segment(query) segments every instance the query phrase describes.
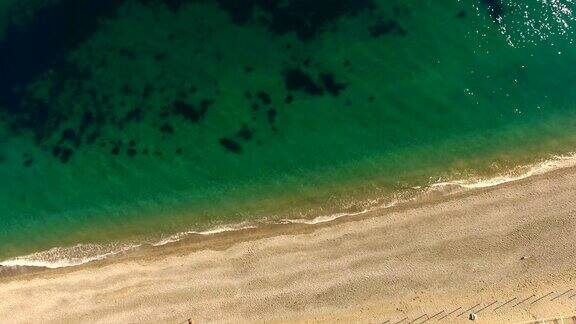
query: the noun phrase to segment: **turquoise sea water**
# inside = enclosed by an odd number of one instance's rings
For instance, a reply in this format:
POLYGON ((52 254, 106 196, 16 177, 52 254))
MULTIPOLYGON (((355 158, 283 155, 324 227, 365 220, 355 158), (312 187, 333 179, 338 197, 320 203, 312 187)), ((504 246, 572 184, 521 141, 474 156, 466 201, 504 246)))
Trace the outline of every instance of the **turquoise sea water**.
POLYGON ((576 75, 572 1, 422 0, 285 0, 165 0, 83 1, 63 0, 1 0, 0 11, 0 259, 60 246, 137 239, 248 219, 273 219, 324 214, 361 208, 368 200, 391 198, 412 188, 443 180, 492 175, 574 149, 576 126, 576 75))

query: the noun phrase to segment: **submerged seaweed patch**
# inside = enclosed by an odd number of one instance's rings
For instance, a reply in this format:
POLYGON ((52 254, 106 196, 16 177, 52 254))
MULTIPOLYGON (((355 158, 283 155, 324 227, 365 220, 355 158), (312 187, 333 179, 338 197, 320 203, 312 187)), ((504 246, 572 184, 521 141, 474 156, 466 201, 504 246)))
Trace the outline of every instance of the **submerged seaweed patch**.
POLYGON ((324 73, 320 75, 320 77, 325 88, 332 96, 337 96, 349 85, 345 83, 338 82, 335 80, 335 76, 331 73, 324 73))
POLYGON ((278 34, 294 33, 303 41, 307 41, 313 38, 318 32, 329 24, 344 16, 353 16, 358 14, 363 11, 375 10, 376 6, 372 0, 317 0, 313 1, 307 0, 249 0, 245 1, 231 0, 216 0, 221 8, 229 13, 233 21, 237 24, 246 24, 251 21, 257 8, 267 14, 266 19, 260 20, 271 31, 278 34))
MULTIPOLYGON (((38 9, 33 18, 23 24, 13 23, 9 24, 0 43, 0 61, 3 65, 0 83, 0 110, 7 111, 12 114, 33 114, 29 110, 35 108, 22 104, 23 88, 31 81, 49 69, 59 68, 63 71, 71 67, 66 65, 65 54, 76 47, 92 35, 99 27, 98 23, 100 19, 111 16, 123 1, 109 0, 91 1, 61 0, 38 9)), ((70 68, 67 72, 71 72, 70 68)))
POLYGON ((254 131, 253 129, 244 124, 241 129, 236 132, 237 137, 238 137, 241 139, 248 141, 252 139, 254 131))
POLYGON ((180 116, 192 123, 195 123, 201 120, 205 115, 207 111, 209 106, 213 104, 213 100, 203 100, 199 105, 195 105, 185 102, 181 100, 177 100, 172 103, 173 109, 173 113, 178 116, 180 116))
MULTIPOLYGON (((118 9, 126 0, 104 0, 94 3, 83 1, 57 0, 33 11, 33 18, 20 25, 9 25, 5 38, 0 39, 0 60, 9 63, 0 83, 0 112, 16 135, 33 134, 36 145, 65 164, 84 147, 99 145, 111 155, 136 157, 142 150, 135 145, 125 145, 124 132, 136 132, 150 125, 155 136, 163 142, 181 127, 205 127, 212 107, 226 89, 221 89, 219 75, 206 75, 210 82, 203 83, 202 78, 186 80, 195 73, 194 67, 212 64, 228 64, 223 44, 211 49, 208 59, 200 54, 205 50, 200 47, 185 49, 183 57, 178 49, 147 47, 143 50, 130 42, 101 43, 98 34, 102 19, 110 19, 111 25, 126 12, 118 9), (159 69, 150 74, 144 73, 135 77, 123 70, 124 66, 141 69, 151 64, 159 69), (178 57, 185 58, 186 63, 192 61, 192 70, 172 71, 171 66, 178 57), (189 126, 182 126, 178 119, 188 122, 189 126)), ((243 145, 252 140, 259 126, 278 131, 278 117, 287 114, 287 105, 294 105, 303 93, 312 96, 338 96, 350 86, 344 75, 327 67, 319 68, 321 58, 314 53, 300 53, 296 51, 301 42, 312 42, 321 33, 338 32, 339 19, 369 12, 372 23, 377 7, 372 0, 250 0, 246 1, 216 0, 137 0, 144 10, 156 10, 163 5, 177 15, 185 12, 180 10, 186 4, 216 3, 213 9, 225 11, 231 23, 250 29, 255 24, 264 25, 269 32, 267 36, 273 41, 275 35, 295 34, 298 42, 282 40, 287 60, 277 66, 290 66, 280 71, 284 89, 277 90, 274 85, 260 84, 245 93, 251 108, 250 127, 237 120, 236 125, 223 131, 229 136, 220 139, 220 145, 229 152, 240 153, 243 145)), ((176 30, 167 22, 159 21, 158 31, 172 44, 198 36, 201 41, 208 41, 221 27, 199 22, 192 30, 176 30)), ((236 71, 250 78, 254 71, 262 71, 256 61, 238 62, 236 71)))
POLYGON ((388 20, 381 20, 377 22, 373 25, 369 27, 369 32, 372 37, 379 37, 385 35, 393 34, 403 36, 407 34, 406 30, 400 25, 398 21, 394 19, 388 20))
MULTIPOLYGON (((292 68, 284 71, 284 84, 287 91, 301 91, 314 96, 318 96, 322 95, 326 92, 333 96, 338 96, 342 91, 348 87, 348 84, 336 81, 336 78, 333 73, 321 73, 318 77, 318 81, 314 80, 309 74, 298 68, 292 68)), ((286 103, 291 103, 293 99, 292 95, 286 98, 286 103)))
POLYGON ((224 147, 227 151, 237 154, 240 154, 242 151, 242 147, 238 142, 233 139, 227 138, 221 138, 219 141, 220 145, 224 147))
POLYGON ((284 85, 288 91, 302 91, 311 95, 322 95, 324 91, 312 78, 312 77, 302 70, 298 68, 292 68, 287 70, 284 74, 284 85))

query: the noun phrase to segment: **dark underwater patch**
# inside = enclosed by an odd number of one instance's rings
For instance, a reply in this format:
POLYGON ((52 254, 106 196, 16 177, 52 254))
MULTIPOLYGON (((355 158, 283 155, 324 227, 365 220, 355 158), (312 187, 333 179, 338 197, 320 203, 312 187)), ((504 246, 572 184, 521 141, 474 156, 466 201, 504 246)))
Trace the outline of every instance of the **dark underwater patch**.
POLYGON ((300 69, 296 68, 292 68, 285 71, 284 76, 284 82, 285 86, 288 91, 302 91, 311 95, 317 96, 318 95, 322 95, 324 91, 307 73, 300 69))
POLYGON ((32 18, 27 23, 22 25, 14 23, 8 25, 4 38, 0 40, 0 61, 2 78, 0 78, 0 111, 7 111, 12 114, 17 113, 26 108, 21 103, 22 88, 41 74, 49 69, 53 69, 63 65, 66 54, 88 38, 97 30, 99 20, 105 17, 111 16, 123 1, 111 0, 88 1, 68 0, 60 0, 51 5, 39 8, 32 18))
POLYGON ((497 21, 504 15, 504 11, 505 11, 503 2, 500 0, 480 0, 483 5, 487 8, 489 14, 492 19, 492 20, 497 21))
MULTIPOLYGON (((337 96, 348 87, 348 84, 336 81, 336 78, 333 73, 322 73, 318 76, 319 81, 314 80, 309 74, 302 70, 297 68, 292 68, 284 71, 284 84, 287 91, 301 91, 313 96, 318 96, 322 95, 326 92, 333 96, 337 96)), ((288 104, 293 101, 293 97, 290 94, 285 101, 288 104)))
POLYGON ((53 156, 59 159, 64 164, 68 162, 73 155, 75 151, 68 147, 62 146, 57 146, 53 147, 52 152, 53 156))
POLYGON ((259 91, 257 94, 257 96, 264 105, 270 105, 272 102, 271 96, 266 92, 264 91, 259 91))
MULTIPOLYGON (((48 140, 54 140, 57 144, 51 148, 52 155, 63 163, 67 163, 74 154, 72 147, 78 148, 87 132, 86 143, 92 144, 99 135, 100 124, 103 120, 101 114, 87 112, 82 115, 79 125, 60 130, 63 123, 71 117, 71 111, 60 111, 51 100, 58 97, 66 84, 76 93, 85 93, 93 98, 96 106, 95 90, 85 88, 83 81, 91 76, 90 71, 83 70, 66 60, 68 53, 79 46, 97 31, 101 19, 112 16, 123 1, 108 0, 94 1, 61 0, 33 9, 31 17, 23 22, 8 22, 5 33, 0 40, 0 113, 14 134, 31 133, 37 144, 48 151, 50 146, 44 145, 48 140), (52 83, 47 99, 40 99, 30 96, 27 89, 31 82, 35 81, 48 71, 52 71, 52 83)), ((18 3, 14 9, 21 9, 18 3)))
POLYGON ((77 133, 74 129, 70 128, 67 128, 62 131, 60 139, 58 143, 58 144, 67 143, 76 147, 80 146, 81 140, 77 133))
POLYGON ((320 75, 320 78, 326 90, 333 96, 338 96, 343 90, 347 88, 348 84, 344 83, 337 82, 335 79, 334 75, 330 73, 325 73, 320 75))
POLYGON ((130 157, 133 157, 137 155, 137 150, 135 148, 131 147, 126 150, 126 154, 130 157))
POLYGON ((237 131, 236 135, 241 139, 248 141, 252 139, 254 130, 247 126, 248 125, 243 125, 241 129, 237 131))
POLYGON ((24 158, 22 165, 25 167, 29 167, 33 164, 34 160, 32 156, 30 154, 26 153, 23 156, 23 160, 24 158))
POLYGON ((267 26, 270 31, 279 34, 295 33, 302 41, 306 41, 312 38, 323 28, 330 23, 344 16, 354 16, 364 11, 376 9, 373 0, 255 0, 248 0, 244 1, 234 0, 217 0, 220 7, 224 10, 229 13, 234 23, 239 24, 248 24, 252 19, 256 8, 267 14, 266 18, 259 21, 267 26))
POLYGON ((168 123, 164 123, 159 129, 162 133, 167 134, 172 134, 174 133, 174 129, 172 125, 168 123))
MULTIPOLYGON (((121 130, 135 123, 150 122, 162 139, 175 132, 178 117, 194 125, 204 120, 215 100, 193 100, 198 89, 185 82, 170 85, 162 80, 149 80, 141 85, 122 78, 118 84, 111 83, 110 88, 97 86, 99 67, 108 73, 115 73, 107 62, 149 59, 158 64, 173 57, 168 52, 158 51, 145 52, 123 45, 112 48, 87 48, 90 64, 84 65, 86 61, 66 61, 69 53, 79 47, 97 31, 101 19, 113 16, 125 0, 57 0, 49 5, 37 10, 32 19, 23 25, 9 25, 5 38, 0 40, 0 113, 6 117, 15 134, 32 133, 39 147, 65 164, 86 145, 100 144, 106 154, 135 157, 138 153, 149 154, 139 145, 126 145, 126 142, 106 140, 109 129, 121 130), (42 86, 49 85, 48 95, 38 94, 30 86, 47 76, 46 71, 51 71, 48 82, 40 82, 42 86), (63 98, 70 101, 62 103, 63 98)), ((183 4, 199 1, 216 3, 231 16, 235 24, 262 23, 274 34, 293 33, 303 41, 307 41, 321 32, 332 30, 337 19, 376 9, 372 0, 213 0, 136 0, 145 4, 161 4, 176 12, 183 4)), ((291 64, 298 67, 285 70, 283 74, 286 93, 271 97, 267 90, 249 94, 253 112, 251 126, 258 127, 257 120, 276 131, 277 116, 286 116, 285 105, 294 103, 300 92, 315 96, 337 96, 349 86, 331 72, 315 70, 310 57, 291 64)), ((244 126, 239 121, 235 128, 229 129, 228 137, 220 139, 220 145, 228 151, 239 154, 249 141, 260 142, 255 128, 244 126)), ((249 65, 240 65, 248 74, 255 69, 249 65)), ((215 93, 210 88, 206 93, 215 93)))
POLYGON ((150 4, 161 4, 165 5, 169 10, 175 11, 179 10, 182 5, 187 2, 189 2, 192 0, 139 0, 140 3, 149 5, 150 4))
POLYGON ((121 148, 122 143, 120 142, 114 142, 113 145, 113 149, 111 150, 111 154, 114 155, 119 155, 121 148))
POLYGON ((273 126, 274 126, 277 116, 277 110, 273 108, 270 108, 267 112, 267 118, 269 123, 273 126))
POLYGON ((143 113, 142 109, 138 108, 134 108, 126 113, 122 119, 120 120, 118 124, 120 128, 124 128, 128 123, 141 121, 142 117, 143 117, 143 113))
POLYGON ((403 36, 405 36, 407 32, 399 23, 396 19, 391 19, 389 20, 381 20, 369 27, 369 32, 372 37, 379 37, 385 35, 393 34, 403 36))
POLYGON ((205 115, 207 111, 209 106, 214 102, 210 100, 203 100, 199 105, 195 105, 185 102, 181 100, 177 100, 172 103, 173 109, 174 114, 182 117, 192 123, 196 123, 202 119, 205 115))
POLYGON ((239 143, 232 139, 226 138, 221 138, 219 141, 220 145, 226 149, 228 151, 236 154, 240 154, 242 151, 242 147, 239 143))

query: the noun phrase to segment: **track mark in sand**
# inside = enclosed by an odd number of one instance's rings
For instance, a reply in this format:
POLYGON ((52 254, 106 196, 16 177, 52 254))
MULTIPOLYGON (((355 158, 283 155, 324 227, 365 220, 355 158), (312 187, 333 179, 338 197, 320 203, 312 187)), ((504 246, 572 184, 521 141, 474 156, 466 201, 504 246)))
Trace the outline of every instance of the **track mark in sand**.
POLYGON ((473 310, 475 308, 481 304, 479 303, 462 312, 457 315, 457 317, 458 317, 464 314, 469 311, 473 310))
POLYGON ((398 324, 403 322, 409 318, 407 317, 404 318, 399 321, 394 323, 394 324, 398 324))
POLYGON ((536 303, 544 298, 545 298, 554 293, 554 291, 553 291, 551 292, 550 292, 547 294, 531 302, 530 305, 532 305, 536 303))
POLYGON ((513 307, 515 307, 534 297, 537 295, 532 294, 534 295, 532 295, 517 303, 512 306, 513 307))
POLYGON ((571 287, 570 289, 569 289, 557 296, 549 300, 552 301, 553 301, 563 296, 573 290, 571 287))
POLYGON ((426 322, 445 312, 444 310, 441 311, 433 315, 422 322, 421 323, 421 324, 426 322))
POLYGON ((480 309, 475 312, 477 314, 491 306, 498 302, 496 299, 495 301, 494 301, 486 306, 480 309))
POLYGON ((454 313, 462 308, 461 306, 455 309, 451 312, 444 316, 438 319, 438 321, 440 321, 454 313))
POLYGON ((495 311, 500 308, 510 303, 518 298, 519 297, 515 297, 507 301, 501 305, 495 308, 494 311, 495 311))
POLYGON ((410 324, 413 323, 414 323, 418 320, 428 315, 426 314, 424 314, 415 319, 409 322, 410 324))

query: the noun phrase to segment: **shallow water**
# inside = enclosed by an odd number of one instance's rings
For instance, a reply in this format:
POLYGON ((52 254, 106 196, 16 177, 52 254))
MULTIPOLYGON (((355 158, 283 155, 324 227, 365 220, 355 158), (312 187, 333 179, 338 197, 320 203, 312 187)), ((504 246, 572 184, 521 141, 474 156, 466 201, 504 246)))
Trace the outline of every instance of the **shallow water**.
POLYGON ((441 181, 491 175, 573 150, 575 141, 574 74, 572 1, 461 1, 320 0, 316 1, 138 0, 83 2, 68 0, 1 1, 0 8, 0 63, 2 67, 0 95, 0 259, 59 246, 118 241, 130 241, 248 219, 276 219, 359 210, 374 202, 391 200, 414 187, 441 181))

